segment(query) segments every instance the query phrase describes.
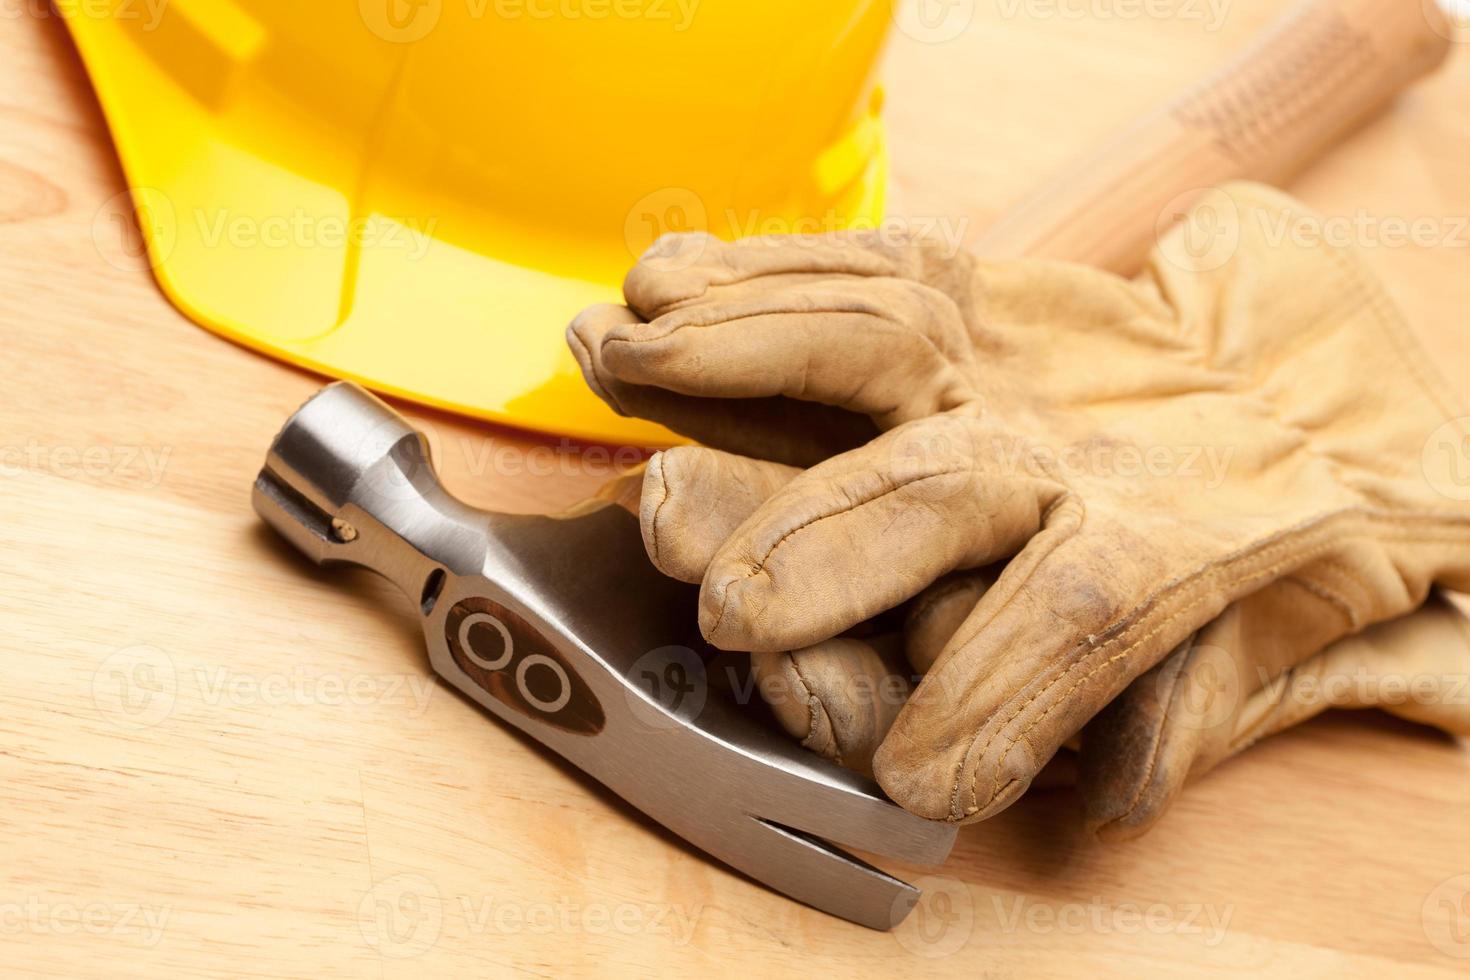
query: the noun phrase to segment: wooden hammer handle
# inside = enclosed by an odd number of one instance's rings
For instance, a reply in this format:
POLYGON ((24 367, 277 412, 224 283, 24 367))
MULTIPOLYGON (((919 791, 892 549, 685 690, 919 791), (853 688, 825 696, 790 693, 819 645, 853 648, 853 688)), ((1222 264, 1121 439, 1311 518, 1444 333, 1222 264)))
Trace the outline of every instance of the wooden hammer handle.
POLYGON ((1231 179, 1251 179, 1277 183, 1291 177, 1411 84, 1441 64, 1450 47, 1451 27, 1433 0, 1304 0, 1275 22, 1241 56, 1176 99, 1139 119, 1093 153, 1084 157, 984 230, 971 248, 986 258, 1032 256, 1081 262, 1129 275, 1137 271, 1161 228, 1175 220, 1198 193, 1231 179))

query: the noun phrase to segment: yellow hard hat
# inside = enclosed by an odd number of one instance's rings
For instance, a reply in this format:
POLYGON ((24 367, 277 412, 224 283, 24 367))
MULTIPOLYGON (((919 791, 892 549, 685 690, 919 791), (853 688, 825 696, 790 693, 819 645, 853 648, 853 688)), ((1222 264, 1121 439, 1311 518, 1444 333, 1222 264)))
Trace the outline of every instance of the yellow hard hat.
POLYGON ((872 69, 890 21, 888 0, 334 0, 144 0, 95 4, 58 0, 108 117, 157 280, 174 305, 198 323, 236 341, 302 366, 452 411, 588 438, 657 445, 673 438, 656 425, 617 417, 588 392, 562 338, 567 323, 585 305, 618 299, 621 277, 636 256, 663 231, 705 229, 723 237, 778 231, 815 231, 879 220, 886 169, 872 69))

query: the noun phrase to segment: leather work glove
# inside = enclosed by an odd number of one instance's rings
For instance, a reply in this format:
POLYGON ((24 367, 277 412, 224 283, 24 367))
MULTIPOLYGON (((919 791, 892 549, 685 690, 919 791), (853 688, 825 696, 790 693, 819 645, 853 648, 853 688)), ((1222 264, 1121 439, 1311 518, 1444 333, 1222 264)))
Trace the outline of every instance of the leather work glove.
MULTIPOLYGON (((1070 752, 1060 756, 1039 775, 1035 785, 1052 786, 1079 782, 1089 829, 1108 840, 1137 836, 1155 823, 1185 785, 1254 743, 1330 709, 1376 708, 1453 734, 1470 736, 1470 620, 1447 600, 1434 595, 1420 610, 1345 638, 1248 693, 1234 661, 1219 649, 1185 644, 1108 705, 1081 733, 1081 766, 1070 752)), ((902 634, 842 637, 793 651, 752 654, 752 667, 762 693, 786 731, 816 753, 852 769, 872 773, 872 757, 917 678, 927 671, 996 577, 990 569, 946 575, 909 604, 902 634)), ((694 447, 680 447, 655 455, 647 468, 627 477, 619 495, 625 508, 640 514, 645 547, 671 576, 697 583, 721 546, 769 495, 801 473, 795 468, 694 447)))
MULTIPOLYGON (((799 464, 850 445, 862 415, 882 434, 815 464, 774 491, 718 546, 702 577, 699 625, 720 648, 780 653, 823 641, 911 598, 947 573, 1009 561, 948 640, 874 755, 873 772, 888 794, 911 811, 938 820, 982 820, 1013 802, 1066 740, 1173 650, 1219 650, 1244 687, 1234 709, 1336 640, 1419 607, 1433 585, 1470 586, 1470 507, 1452 469, 1470 431, 1384 293, 1352 256, 1299 231, 1313 220, 1289 199, 1261 187, 1236 186, 1212 203, 1227 247, 1194 256, 1183 233, 1170 234, 1136 282, 1079 267, 1032 261, 988 264, 865 233, 721 243, 704 236, 666 236, 646 254, 624 284, 628 306, 587 311, 568 331, 590 381, 614 407, 647 415, 714 446, 799 464)), ((1210 745, 1190 749, 1190 760, 1220 754, 1210 745)))
MULTIPOLYGON (((826 639, 796 652, 750 654, 751 674, 761 695, 783 728, 809 749, 838 764, 871 775, 873 754, 911 692, 910 671, 904 663, 903 639, 897 633, 864 631, 865 635, 826 639)), ((662 488, 666 479, 679 480, 677 459, 695 459, 713 450, 686 448, 656 455, 649 463, 633 468, 599 488, 593 499, 615 504, 639 517, 646 547, 659 569, 677 579, 698 583, 711 556, 741 521, 774 491, 801 471, 778 464, 730 456, 729 480, 713 487, 697 483, 699 477, 714 476, 717 470, 694 470, 695 481, 681 486, 665 506, 659 493, 644 493, 645 485, 662 488), (672 519, 681 529, 671 535, 662 525, 672 519), (645 478, 648 467, 655 473, 652 481, 645 478)))

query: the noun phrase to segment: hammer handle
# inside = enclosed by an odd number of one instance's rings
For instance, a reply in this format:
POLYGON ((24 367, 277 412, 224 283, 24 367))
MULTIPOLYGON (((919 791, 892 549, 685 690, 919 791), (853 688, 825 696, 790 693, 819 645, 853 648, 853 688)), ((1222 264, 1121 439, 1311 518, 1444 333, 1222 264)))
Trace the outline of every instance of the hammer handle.
POLYGON ((1451 28, 1433 0, 1304 0, 1266 29, 1242 55, 1173 101, 1141 117, 1092 154, 1085 156, 991 225, 971 247, 980 255, 994 258, 1028 256, 1081 262, 1128 275, 1137 271, 1160 231, 1179 217, 1198 193, 1233 178, 1278 182, 1293 176, 1404 89, 1442 63, 1450 47, 1451 28))

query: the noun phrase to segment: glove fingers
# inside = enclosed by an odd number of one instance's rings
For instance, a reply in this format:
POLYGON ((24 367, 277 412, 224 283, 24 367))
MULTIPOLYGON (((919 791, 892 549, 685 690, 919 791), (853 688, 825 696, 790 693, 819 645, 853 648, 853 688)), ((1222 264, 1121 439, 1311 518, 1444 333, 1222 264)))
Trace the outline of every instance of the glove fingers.
POLYGON ((1340 633, 1339 615, 1303 616, 1304 605, 1323 601, 1321 590, 1311 591, 1295 578, 1285 578, 1240 599, 1177 648, 1157 666, 1136 679, 1086 726, 1080 760, 1085 819, 1088 828, 1102 840, 1126 839, 1143 833, 1165 813, 1192 773, 1207 761, 1226 757, 1245 704, 1306 652, 1321 648, 1340 633))
POLYGON ((1041 527, 1043 512, 1067 492, 1057 484, 977 459, 977 448, 996 435, 988 422, 942 415, 888 432, 864 447, 814 466, 780 489, 731 535, 710 563, 700 594, 700 626, 707 640, 724 650, 790 650, 831 637, 916 595, 938 577, 954 569, 978 567, 1014 553, 1041 527))
POLYGON ((1084 807, 1088 827, 1101 839, 1126 839, 1144 833, 1165 813, 1187 781, 1230 755, 1248 707, 1270 692, 1282 676, 1339 637, 1348 626, 1327 584, 1316 580, 1322 571, 1309 566, 1237 600, 1154 669, 1141 676, 1106 707, 1086 729, 1081 760, 1084 807))
POLYGON ((829 280, 737 294, 729 298, 682 307, 646 323, 631 321, 612 325, 601 339, 600 366, 622 384, 649 386, 686 395, 717 399, 783 397, 833 406, 872 417, 881 428, 943 412, 975 400, 974 346, 953 300, 933 288, 902 279, 864 279, 836 282, 829 280))
POLYGON ((1270 633, 1277 643, 1311 645, 1313 636, 1291 635, 1315 617, 1281 615, 1293 603, 1302 601, 1299 582, 1284 581, 1235 605, 1152 671, 1138 679, 1087 726, 1081 760, 1083 798, 1089 827, 1103 840, 1137 837, 1155 824, 1185 785, 1261 739, 1302 722, 1329 708, 1381 707, 1399 715, 1455 733, 1470 733, 1470 626, 1461 612, 1436 595, 1416 613, 1334 642, 1323 651, 1284 671, 1268 649, 1273 643, 1251 624, 1279 624, 1270 633))
POLYGON ((751 654, 751 668, 762 695, 786 731, 814 752, 845 767, 871 775, 873 755, 911 691, 902 663, 901 644, 897 636, 889 635, 868 639, 834 638, 795 651, 751 654))
POLYGON ((619 414, 651 420, 696 441, 741 454, 799 465, 808 465, 860 445, 877 433, 869 418, 831 406, 779 397, 726 399, 697 397, 653 386, 628 383, 609 370, 602 360, 603 338, 616 326, 639 323, 637 315, 625 307, 606 304, 584 310, 568 328, 567 341, 591 390, 619 414))
POLYGON ((1219 647, 1188 646, 1139 679, 1087 726, 1082 757, 1081 781, 1087 825, 1102 840, 1125 840, 1141 835, 1158 822, 1187 783, 1200 778, 1228 758, 1264 739, 1332 708, 1379 707, 1455 733, 1470 733, 1470 699, 1446 696, 1463 683, 1470 660, 1470 640, 1460 613, 1429 608, 1339 641, 1243 697, 1238 709, 1213 722, 1210 715, 1235 698, 1234 666, 1223 661, 1219 647), (1425 681, 1423 696, 1401 699, 1392 694, 1417 679, 1425 681), (1380 700, 1387 691, 1391 703, 1380 700))
POLYGON ((700 447, 678 447, 656 454, 647 465, 638 512, 646 551, 657 568, 668 576, 691 583, 701 582, 713 557, 728 538, 765 500, 799 474, 799 469, 700 447))
POLYGON ((987 569, 959 572, 946 576, 924 590, 909 607, 904 628, 905 655, 908 663, 915 672, 922 674, 928 671, 958 629, 968 617, 998 575, 997 569, 987 569))
POLYGON ((932 819, 966 822, 988 818, 1013 803, 1057 750, 1102 708, 1188 636, 1197 618, 1210 619, 1221 610, 1208 595, 1152 622, 1138 616, 1139 600, 1168 574, 1161 559, 1151 557, 1145 532, 1110 523, 1105 516, 1083 511, 1069 499, 1050 511, 1045 528, 1006 567, 923 679, 875 758, 875 777, 894 800, 913 812, 932 819), (1128 563, 1117 560, 1122 552, 1135 556, 1128 563))
POLYGON ((1380 708, 1405 719, 1436 727, 1454 735, 1470 735, 1470 623, 1463 611, 1436 593, 1418 611, 1335 642, 1319 655, 1291 670, 1272 686, 1253 695, 1242 712, 1229 748, 1230 755, 1330 708, 1380 708))
POLYGON ((1320 649, 1349 628, 1348 609, 1332 588, 1307 576, 1328 574, 1329 561, 1303 568, 1232 602, 1228 589, 1196 589, 1191 595, 1159 586, 1181 576, 1171 554, 1157 545, 1157 531, 1141 514, 1121 518, 1093 508, 1083 521, 1080 508, 1057 507, 1048 515, 1047 526, 1004 571, 932 666, 874 761, 878 780, 895 800, 922 816, 957 821, 982 820, 1014 802, 1059 746, 1204 624, 1188 658, 1152 676, 1125 699, 1088 748, 1108 765, 1093 764, 1092 780, 1107 790, 1093 795, 1114 809, 1093 814, 1096 824, 1164 809, 1196 760, 1228 745, 1234 718, 1244 698, 1273 675, 1320 649))
POLYGON ((841 276, 906 278, 929 283, 968 303, 969 273, 973 260, 965 253, 934 243, 901 235, 865 230, 823 234, 750 237, 728 243, 706 233, 664 235, 647 250, 625 279, 624 293, 629 305, 650 320, 680 305, 759 280, 764 288, 772 277, 830 277, 841 276))
POLYGON ((1085 727, 1079 762, 1079 784, 1083 798, 1084 821, 1089 831, 1102 840, 1120 840, 1137 836, 1151 827, 1175 799, 1200 751, 1205 729, 1198 721, 1207 716, 1219 694, 1217 679, 1223 675, 1212 648, 1200 648, 1192 637, 1113 700, 1085 727))

